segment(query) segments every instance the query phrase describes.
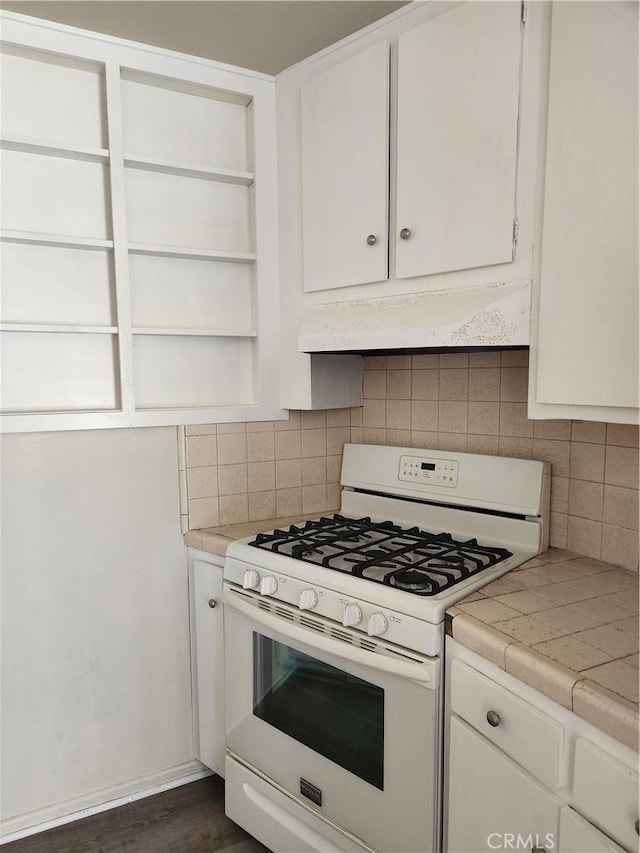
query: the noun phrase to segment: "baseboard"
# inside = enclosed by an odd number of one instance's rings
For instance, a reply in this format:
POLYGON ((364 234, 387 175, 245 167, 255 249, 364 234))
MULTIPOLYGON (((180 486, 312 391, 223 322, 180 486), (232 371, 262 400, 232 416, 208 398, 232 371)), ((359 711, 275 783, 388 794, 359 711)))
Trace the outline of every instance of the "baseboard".
POLYGON ((0 845, 7 843, 136 801, 212 775, 211 771, 195 759, 169 769, 101 790, 97 792, 13 817, 2 822, 0 845))

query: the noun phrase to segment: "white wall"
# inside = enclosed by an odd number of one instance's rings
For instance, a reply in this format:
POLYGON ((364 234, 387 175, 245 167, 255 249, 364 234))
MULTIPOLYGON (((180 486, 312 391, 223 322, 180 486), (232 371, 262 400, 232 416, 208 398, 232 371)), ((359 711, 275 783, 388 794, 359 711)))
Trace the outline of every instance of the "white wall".
POLYGON ((174 428, 8 435, 2 438, 2 743, 2 829, 5 834, 193 772, 199 765, 193 763, 186 550, 179 529, 177 442, 174 428))

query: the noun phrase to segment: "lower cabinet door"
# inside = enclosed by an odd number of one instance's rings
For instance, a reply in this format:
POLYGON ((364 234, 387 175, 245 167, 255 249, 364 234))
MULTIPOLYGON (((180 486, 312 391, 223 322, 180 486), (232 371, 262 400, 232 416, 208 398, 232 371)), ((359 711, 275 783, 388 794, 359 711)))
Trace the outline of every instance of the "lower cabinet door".
POLYGON ((450 731, 447 831, 446 850, 450 853, 483 853, 487 851, 519 850, 524 851, 538 850, 557 851, 560 805, 558 800, 502 752, 456 717, 452 717, 450 731))
POLYGON ((197 723, 197 743, 196 756, 205 765, 220 775, 224 776, 224 674, 222 593, 223 571, 221 566, 195 558, 191 563, 191 618, 192 624, 195 716, 197 723))
POLYGON ((624 850, 608 837, 569 807, 562 807, 560 822, 559 853, 624 853, 624 850))

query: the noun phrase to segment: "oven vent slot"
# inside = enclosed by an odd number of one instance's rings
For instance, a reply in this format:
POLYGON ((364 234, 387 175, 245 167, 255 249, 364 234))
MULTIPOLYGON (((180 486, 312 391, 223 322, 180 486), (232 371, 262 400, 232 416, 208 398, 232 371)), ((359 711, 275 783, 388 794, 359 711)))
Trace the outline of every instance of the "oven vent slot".
POLYGON ((360 647, 368 651, 375 652, 379 650, 375 643, 365 639, 361 639, 359 643, 360 647))
POLYGON ((284 610, 283 608, 277 606, 271 611, 280 617, 285 618, 291 621, 294 621, 294 616, 288 610, 284 610))
POLYGON ((290 621, 294 621, 294 614, 287 609, 264 599, 258 599, 257 604, 260 609, 267 611, 279 617, 290 621))
POLYGON ((346 632, 336 628, 331 627, 328 632, 332 637, 341 641, 349 644, 354 645, 354 637, 350 634, 346 632))
POLYGON ((296 621, 303 626, 315 631, 319 633, 324 633, 324 628, 323 624, 317 621, 305 616, 300 616, 296 621))

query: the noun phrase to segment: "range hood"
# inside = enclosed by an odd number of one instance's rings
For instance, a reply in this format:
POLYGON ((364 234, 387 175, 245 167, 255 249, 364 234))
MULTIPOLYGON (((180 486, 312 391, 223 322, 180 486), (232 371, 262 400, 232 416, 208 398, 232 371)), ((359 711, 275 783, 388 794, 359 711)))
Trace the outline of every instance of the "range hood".
POLYGON ((411 350, 480 347, 528 347, 530 340, 530 315, 531 281, 525 280, 489 284, 480 286, 369 299, 361 299, 315 305, 308 309, 299 336, 299 351, 307 353, 352 353, 388 350, 411 350))

